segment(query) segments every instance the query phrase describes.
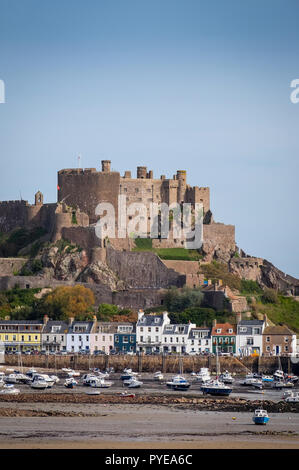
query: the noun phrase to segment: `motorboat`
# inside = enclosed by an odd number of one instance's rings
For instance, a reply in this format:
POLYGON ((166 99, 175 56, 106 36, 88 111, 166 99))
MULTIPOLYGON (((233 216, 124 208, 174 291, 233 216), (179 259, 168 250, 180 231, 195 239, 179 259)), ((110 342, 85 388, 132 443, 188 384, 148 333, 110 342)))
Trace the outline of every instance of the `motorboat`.
POLYGON ((34 375, 34 376, 31 383, 30 384, 31 388, 41 389, 50 388, 54 385, 54 380, 53 380, 46 374, 36 374, 38 375, 34 375))
POLYGON ((200 389, 204 394, 207 394, 221 396, 227 396, 232 392, 232 388, 220 381, 220 380, 216 379, 206 384, 203 384, 200 389))
POLYGON ((286 382, 282 380, 277 380, 273 382, 272 387, 272 388, 279 389, 286 388, 290 388, 294 387, 294 383, 290 382, 286 382))
POLYGON ((282 369, 277 369, 273 374, 274 380, 283 380, 285 379, 285 375, 282 369))
POLYGON ((93 387, 90 388, 90 389, 85 392, 88 395, 100 395, 101 392, 95 388, 93 387))
POLYGON ((274 380, 273 376, 266 375, 262 375, 262 381, 265 382, 273 382, 274 380))
POLYGON ((138 376, 138 373, 137 372, 133 372, 132 369, 124 369, 123 373, 120 378, 122 380, 129 380, 130 378, 136 376, 134 377, 138 376))
POLYGON ((66 368, 62 368, 61 370, 69 377, 78 377, 80 376, 80 372, 76 371, 72 370, 74 369, 66 368))
POLYGON ((129 387, 127 388, 140 388, 143 383, 142 381, 138 381, 135 377, 132 377, 132 378, 128 380, 124 380, 123 383, 125 385, 129 387))
POLYGON ((256 379, 254 380, 256 381, 252 381, 251 386, 257 389, 261 389, 263 388, 263 384, 262 380, 256 379))
POLYGON ((78 382, 72 377, 65 379, 64 386, 67 388, 74 388, 74 386, 78 385, 78 382))
POLYGON ((51 375, 49 376, 50 380, 53 380, 55 384, 56 383, 57 383, 61 380, 55 375, 51 375))
POLYGON ((20 393, 20 390, 16 388, 15 388, 13 384, 5 384, 1 390, 0 389, 0 394, 5 395, 3 394, 12 395, 16 395, 20 393))
POLYGON ((219 378, 221 382, 223 382, 225 384, 231 384, 233 383, 235 379, 232 377, 231 372, 230 374, 227 370, 222 374, 221 374, 219 378))
POLYGON ((90 382, 89 383, 91 387, 98 388, 110 388, 113 384, 115 382, 109 381, 107 381, 103 378, 97 378, 90 380, 90 382))
POLYGON ((285 402, 290 403, 298 403, 299 401, 299 392, 291 392, 291 394, 285 398, 285 402))
POLYGON ((285 374, 285 379, 286 381, 290 381, 294 383, 294 384, 298 382, 298 376, 293 375, 285 374))
POLYGON ((182 391, 187 390, 189 389, 191 385, 184 377, 180 375, 177 375, 173 377, 171 381, 166 382, 166 386, 174 390, 182 391))
POLYGON ((97 380, 99 378, 93 374, 84 374, 82 377, 82 382, 84 386, 89 386, 91 385, 91 381, 97 380))
POLYGON ((267 411, 262 409, 257 409, 256 411, 255 409, 254 415, 252 419, 255 424, 261 425, 265 424, 269 421, 269 417, 267 411))
POLYGON ((163 380, 164 376, 161 371, 158 371, 154 373, 154 380, 160 381, 163 380))
POLYGON ((4 377, 5 382, 8 384, 14 384, 18 383, 17 375, 19 374, 14 373, 10 373, 9 375, 4 377))
POLYGON ((205 383, 210 381, 211 379, 210 372, 208 368, 201 368, 199 372, 196 374, 196 378, 197 382, 201 383, 205 383))
POLYGON ((38 373, 34 368, 29 369, 26 373, 26 375, 30 378, 32 378, 34 375, 38 373))

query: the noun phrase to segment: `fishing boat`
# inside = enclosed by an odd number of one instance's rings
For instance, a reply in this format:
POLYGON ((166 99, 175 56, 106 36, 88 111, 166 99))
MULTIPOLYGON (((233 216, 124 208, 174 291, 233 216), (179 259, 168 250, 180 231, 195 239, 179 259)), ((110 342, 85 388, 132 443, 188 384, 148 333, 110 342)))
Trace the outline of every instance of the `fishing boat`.
POLYGON ((266 424, 269 421, 269 417, 267 411, 262 409, 257 409, 256 411, 255 409, 254 415, 252 419, 255 424, 260 425, 266 424))
POLYGON ((235 379, 232 377, 231 373, 230 373, 226 370, 225 372, 221 374, 219 378, 220 378, 221 381, 225 384, 231 384, 233 383, 235 379))
POLYGON ((140 388, 143 383, 142 381, 139 381, 134 377, 128 380, 124 380, 123 383, 125 385, 129 387, 127 388, 140 388))
POLYGON ((171 381, 166 382, 166 386, 171 389, 181 391, 185 391, 189 389, 191 385, 184 377, 180 375, 177 375, 173 377, 171 381))

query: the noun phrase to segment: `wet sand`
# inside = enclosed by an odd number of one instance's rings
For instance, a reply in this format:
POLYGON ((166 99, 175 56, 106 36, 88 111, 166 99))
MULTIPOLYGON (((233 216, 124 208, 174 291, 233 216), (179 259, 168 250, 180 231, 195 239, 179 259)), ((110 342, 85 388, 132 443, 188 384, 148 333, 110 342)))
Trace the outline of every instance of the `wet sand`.
MULTIPOLYGON (((64 417, 48 417, 0 418, 0 448, 104 448, 108 449, 145 448, 293 448, 299 449, 299 414, 279 413, 273 413, 267 426, 256 426, 252 421, 252 413, 236 413, 188 410, 148 405, 139 405, 67 404, 67 411, 79 413, 94 413, 98 416, 88 417, 84 416, 68 418, 64 417)), ((64 405, 51 403, 42 405, 43 410, 61 410, 64 405)), ((38 409, 41 404, 34 404, 30 409, 38 409)))

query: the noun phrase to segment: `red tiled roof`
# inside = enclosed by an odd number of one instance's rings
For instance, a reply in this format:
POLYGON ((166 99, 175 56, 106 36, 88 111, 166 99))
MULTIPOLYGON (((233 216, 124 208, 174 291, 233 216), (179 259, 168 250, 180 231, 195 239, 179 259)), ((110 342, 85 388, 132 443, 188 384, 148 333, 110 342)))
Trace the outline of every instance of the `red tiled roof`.
POLYGON ((234 335, 236 334, 235 327, 232 325, 228 323, 223 323, 225 324, 216 324, 216 326, 212 328, 212 335, 234 335), (218 328, 219 329, 221 329, 221 333, 217 333, 218 328), (231 333, 229 333, 230 328, 233 332, 231 333))

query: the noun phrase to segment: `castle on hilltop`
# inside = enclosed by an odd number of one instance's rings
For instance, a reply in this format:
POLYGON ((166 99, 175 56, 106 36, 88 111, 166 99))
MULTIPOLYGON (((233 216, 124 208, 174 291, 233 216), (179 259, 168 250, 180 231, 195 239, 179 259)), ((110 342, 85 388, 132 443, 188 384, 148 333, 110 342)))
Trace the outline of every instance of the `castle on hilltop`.
MULTIPOLYGON (((52 242, 65 238, 89 250, 93 247, 102 247, 102 241, 96 237, 94 228, 99 217, 95 211, 98 204, 102 202, 110 202, 115 209, 116 221, 118 217, 118 195, 124 196, 128 204, 141 202, 147 206, 151 203, 181 204, 188 203, 193 207, 197 203, 201 203, 203 207, 204 219, 204 227, 203 231, 204 243, 203 248, 206 255, 212 258, 216 249, 220 253, 226 253, 225 257, 229 259, 236 249, 235 240, 235 226, 214 222, 210 206, 210 191, 208 187, 191 186, 187 184, 187 175, 185 170, 179 170, 171 179, 162 174, 159 179, 155 179, 152 171, 148 171, 147 167, 141 166, 137 167, 137 177, 133 179, 130 171, 125 171, 124 176, 115 171, 111 171, 111 162, 103 159, 101 171, 91 168, 63 169, 58 172, 57 203, 44 203, 42 194, 39 190, 35 195, 35 202, 31 205, 25 200, 0 202, 0 232, 8 232, 18 227, 30 228, 37 227, 42 227, 48 232, 52 242)), ((159 237, 153 240, 153 247, 168 248, 181 247, 185 244, 181 239, 159 237)), ((128 238, 122 239, 116 237, 108 242, 117 250, 131 250, 134 245, 134 241, 128 238)))

